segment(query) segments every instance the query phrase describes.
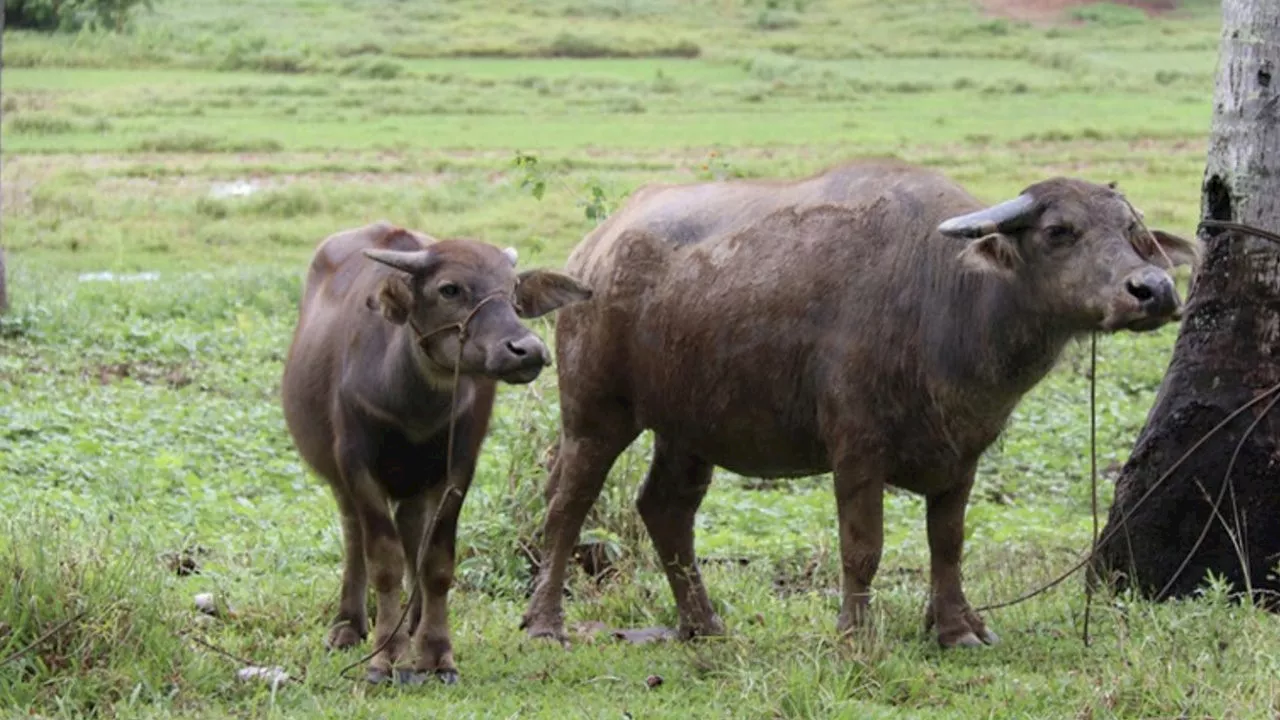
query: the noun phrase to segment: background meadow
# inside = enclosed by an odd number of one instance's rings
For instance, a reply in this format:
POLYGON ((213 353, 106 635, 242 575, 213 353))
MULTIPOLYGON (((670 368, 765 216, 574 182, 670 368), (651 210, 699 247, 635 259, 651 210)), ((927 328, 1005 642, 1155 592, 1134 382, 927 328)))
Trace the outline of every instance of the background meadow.
MULTIPOLYGON (((1084 602, 1078 577, 1032 601, 986 615, 1005 642, 977 652, 943 652, 922 628, 928 562, 922 499, 896 491, 886 499, 886 551, 877 582, 878 637, 858 645, 836 641, 838 547, 829 476, 770 483, 719 473, 697 522, 706 581, 732 634, 701 643, 625 646, 591 629, 676 622, 671 596, 631 502, 649 456, 646 436, 621 458, 583 536, 611 558, 606 578, 574 574, 566 610, 579 639, 570 651, 528 641, 517 628, 532 577, 527 552, 542 520, 545 453, 558 430, 554 371, 530 386, 505 389, 463 518, 452 619, 461 685, 374 689, 337 674, 369 649, 328 655, 321 642, 336 605, 342 543, 333 499, 302 467, 285 430, 277 394, 304 270, 315 244, 334 231, 384 218, 441 236, 464 235, 519 247, 522 265, 560 266, 581 236, 644 182, 804 175, 853 157, 894 157, 943 170, 992 203, 1052 174, 1118 182, 1153 227, 1194 234, 1210 119, 1220 11, 1212 0, 1148 3, 1165 9, 1041 0, 550 0, 534 3, 511 0, 160 0, 120 33, 4 31, 0 227, 9 257, 11 312, 0 318, 0 647, 4 656, 55 630, 48 642, 0 667, 0 704, 7 714, 78 717, 861 717, 1264 717, 1280 711, 1280 634, 1272 617, 1232 603, 1210 586, 1203 599, 1153 606, 1123 598, 1095 602, 1090 648, 1079 641, 1084 602), (278 688, 235 680, 237 664, 191 638, 300 679, 278 688), (195 611, 193 596, 209 591, 224 607, 218 619, 195 611)), ((1088 345, 1076 346, 1020 406, 1004 438, 984 458, 967 521, 966 588, 977 605, 1012 598, 1068 568, 1090 544, 1088 345)), ((1160 383, 1177 329, 1100 339, 1097 386, 1102 509, 1160 383)))

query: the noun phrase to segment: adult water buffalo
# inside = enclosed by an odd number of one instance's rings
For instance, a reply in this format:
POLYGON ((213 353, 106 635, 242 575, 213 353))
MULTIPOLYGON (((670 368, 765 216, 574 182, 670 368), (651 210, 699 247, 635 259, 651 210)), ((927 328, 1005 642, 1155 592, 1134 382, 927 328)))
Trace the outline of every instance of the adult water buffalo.
POLYGON ((448 683, 457 679, 448 627, 447 596, 453 577, 457 518, 488 426, 497 380, 525 384, 535 379, 550 359, 546 347, 517 317, 533 318, 591 296, 588 290, 568 276, 543 270, 515 273, 516 251, 467 240, 435 240, 422 234, 379 223, 331 235, 318 246, 307 276, 296 329, 286 362, 282 387, 284 414, 295 445, 306 462, 330 484, 341 513, 345 552, 340 606, 326 643, 334 649, 356 645, 367 635, 366 588, 370 570, 377 595, 374 645, 384 648, 370 660, 369 679, 386 680, 412 640, 417 660, 403 678, 415 682, 431 671, 448 683), (400 589, 407 568, 409 582, 418 582, 422 600, 415 601, 407 627, 393 633, 400 618, 400 589), (426 522, 438 513, 437 523, 419 560, 419 547, 426 522), (454 429, 451 477, 446 477, 450 420, 454 429), (456 487, 457 499, 445 503, 447 489, 456 487))
POLYGON ((564 639, 561 598, 567 557, 615 459, 644 428, 655 431, 654 455, 636 503, 677 600, 681 636, 724 632, 699 576, 694 553, 693 520, 716 465, 749 477, 792 477, 834 472, 844 591, 837 626, 843 633, 862 623, 882 548, 882 497, 886 483, 926 496, 932 591, 925 616, 943 646, 990 644, 998 639, 969 606, 960 584, 964 513, 980 454, 997 438, 1019 399, 1049 371, 1070 338, 1092 331, 1151 330, 1179 317, 1180 301, 1166 266, 1194 260, 1198 246, 1162 232, 1148 233, 1125 198, 1109 187, 1061 177, 1034 184, 1012 199, 986 208, 957 184, 931 171, 890 161, 845 165, 806 179, 788 182, 740 181, 644 188, 573 251, 566 268, 593 288, 594 300, 560 314, 556 335, 562 418, 560 445, 547 488, 544 561, 523 625, 532 636, 564 639))

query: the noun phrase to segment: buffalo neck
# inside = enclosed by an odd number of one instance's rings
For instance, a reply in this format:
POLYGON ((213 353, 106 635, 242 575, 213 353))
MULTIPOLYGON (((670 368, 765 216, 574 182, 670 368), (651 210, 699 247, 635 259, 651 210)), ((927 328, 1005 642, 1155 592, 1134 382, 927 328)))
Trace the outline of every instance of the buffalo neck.
POLYGON ((473 395, 473 382, 465 375, 459 376, 456 389, 451 371, 433 362, 418 345, 415 333, 405 325, 395 329, 383 360, 380 404, 416 431, 410 434, 419 434, 446 426, 452 412, 461 413, 468 409, 473 395), (454 389, 459 395, 455 404, 454 389))
POLYGON ((1052 369, 1066 344, 1075 334, 1052 313, 1035 301, 1035 289, 1015 278, 1009 279, 992 274, 960 271, 940 288, 942 295, 934 305, 942 310, 924 319, 926 334, 934 362, 953 386, 969 388, 996 405, 1011 404, 1028 391, 1052 369))

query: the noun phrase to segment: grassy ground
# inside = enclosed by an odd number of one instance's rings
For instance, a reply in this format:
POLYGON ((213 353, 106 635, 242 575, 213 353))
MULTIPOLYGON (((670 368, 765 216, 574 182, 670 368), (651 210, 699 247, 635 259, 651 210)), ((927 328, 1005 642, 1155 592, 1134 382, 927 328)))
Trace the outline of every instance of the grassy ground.
MULTIPOLYGON (((327 655, 321 642, 335 606, 341 547, 336 511, 326 491, 299 466, 278 410, 278 382, 307 256, 332 231, 383 217, 440 235, 465 234, 519 247, 523 263, 558 265, 591 224, 588 209, 607 209, 643 182, 733 176, 795 176, 858 155, 890 155, 943 169, 992 202, 1052 173, 1118 181, 1152 224, 1189 235, 1197 217, 1217 39, 1216 8, 1200 1, 1158 20, 1113 5, 1090 8, 1081 23, 1030 27, 987 15, 958 0, 780 0, 346 3, 329 0, 164 0, 125 37, 4 35, 2 231, 10 256, 12 313, 0 321, 0 480, 0 654, 61 627, 44 646, 0 668, 0 704, 8 715, 406 717, 422 716, 1259 717, 1280 710, 1280 633, 1272 619, 1209 591, 1202 600, 1155 607, 1119 598, 1095 606, 1092 647, 1078 640, 1084 606, 1078 581, 1018 607, 988 613, 1004 645, 976 652, 940 652, 921 626, 927 563, 921 500, 901 493, 888 497, 886 555, 877 587, 878 636, 856 646, 833 639, 839 580, 830 478, 766 484, 721 474, 697 526, 709 587, 733 634, 713 643, 632 647, 584 635, 570 652, 527 642, 517 629, 530 572, 518 548, 535 533, 542 512, 540 457, 556 433, 555 376, 505 393, 461 527, 463 557, 452 613, 461 686, 374 690, 336 676, 358 654, 327 655), (278 689, 234 680, 235 663, 190 638, 304 678, 278 689), (235 610, 217 621, 194 612, 192 597, 210 591, 235 610), (539 157, 533 172, 512 165, 517 150, 539 157), (174 571, 184 553, 200 566, 198 575, 174 571), (546 183, 536 200, 525 180, 546 183)), ((975 603, 1011 598, 1069 566, 1089 542, 1087 348, 1072 347, 1059 368, 1023 402, 1004 440, 985 457, 968 520, 967 586, 975 603)), ((621 460, 586 534, 614 548, 620 580, 573 579, 568 622, 577 627, 674 623, 673 604, 630 503, 648 454, 643 440, 621 460)), ((1099 463, 1108 478, 1126 457, 1160 381, 1177 330, 1105 339, 1099 344, 1099 463)))

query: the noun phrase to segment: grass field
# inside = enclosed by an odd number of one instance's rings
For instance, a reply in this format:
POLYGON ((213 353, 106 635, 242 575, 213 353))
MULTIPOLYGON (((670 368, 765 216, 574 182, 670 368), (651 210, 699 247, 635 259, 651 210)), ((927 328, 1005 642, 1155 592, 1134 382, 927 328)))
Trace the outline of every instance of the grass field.
MULTIPOLYGON (((1022 24, 986 13, 962 0, 581 0, 403 3, 392 0, 162 0, 124 36, 4 33, 2 221, 14 307, 0 327, 0 656, 54 631, 44 644, 0 668, 0 704, 6 716, 121 717, 1112 717, 1269 717, 1280 711, 1280 632, 1273 619, 1210 588, 1202 599, 1154 606, 1122 597, 1095 602, 1090 648, 1079 641, 1084 603, 1078 578, 1028 603, 986 614, 1005 642, 976 652, 941 652, 922 626, 927 564, 922 500, 895 492, 886 501, 886 554, 876 586, 877 637, 857 644, 836 641, 838 553, 829 477, 771 484, 720 474, 699 516, 698 543, 709 588, 732 633, 722 641, 630 647, 584 633, 570 651, 527 641, 517 627, 531 573, 520 551, 541 521, 542 454, 557 433, 554 372, 529 387, 505 390, 461 527, 462 556, 452 618, 461 685, 375 689, 337 676, 366 650, 331 656, 321 645, 336 603, 341 547, 335 504, 293 452, 278 405, 279 380, 308 253, 329 232, 382 218, 440 235, 468 235, 519 247, 523 265, 559 265, 593 222, 586 211, 610 208, 644 182, 805 174, 849 157, 892 156, 942 169, 991 202, 1055 173, 1118 182, 1152 225, 1193 235, 1209 125, 1219 22, 1215 2, 1197 0, 1159 18, 1111 4, 1078 9, 1055 24, 1022 24), (301 678, 278 688, 235 680, 236 663, 192 639, 301 678), (234 610, 215 620, 195 611, 192 597, 208 591, 234 610), (517 151, 538 157, 534 171, 514 166, 517 151), (175 572, 184 555, 200 566, 198 575, 175 572), (546 183, 537 200, 525 180, 546 183)), ((968 518, 967 589, 976 604, 1012 598, 1069 567, 1090 543, 1087 347, 1076 346, 1017 410, 1006 437, 984 457, 968 518)), ((584 537, 610 546, 621 573, 600 585, 577 574, 567 608, 571 627, 675 623, 673 603, 631 503, 648 456, 644 439, 620 461, 584 537)), ((1177 331, 1171 326, 1151 335, 1106 337, 1099 344, 1098 404, 1102 505, 1154 398, 1177 331)))

